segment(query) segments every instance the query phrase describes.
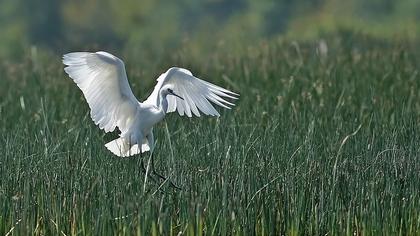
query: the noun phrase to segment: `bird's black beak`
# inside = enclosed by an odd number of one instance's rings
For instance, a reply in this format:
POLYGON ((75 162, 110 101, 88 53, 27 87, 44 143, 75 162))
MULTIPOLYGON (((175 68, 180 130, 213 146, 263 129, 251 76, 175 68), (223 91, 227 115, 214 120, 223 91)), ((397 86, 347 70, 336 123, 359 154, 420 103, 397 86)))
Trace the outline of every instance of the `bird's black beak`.
POLYGON ((170 93, 170 94, 179 98, 183 100, 185 100, 180 96, 178 95, 173 92, 170 93))

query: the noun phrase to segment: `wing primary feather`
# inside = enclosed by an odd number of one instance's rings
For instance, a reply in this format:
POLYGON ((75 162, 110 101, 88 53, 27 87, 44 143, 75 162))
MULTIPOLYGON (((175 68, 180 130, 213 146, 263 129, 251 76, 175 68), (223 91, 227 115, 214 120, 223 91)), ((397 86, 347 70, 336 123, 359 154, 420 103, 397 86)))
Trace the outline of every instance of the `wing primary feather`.
POLYGON ((223 103, 225 103, 225 105, 235 106, 235 104, 228 101, 227 101, 216 94, 212 94, 210 95, 219 101, 223 103))
POLYGON ((225 92, 218 90, 210 88, 209 90, 218 95, 232 99, 238 99, 238 98, 225 93, 225 92))
POLYGON ((208 96, 208 98, 209 99, 214 103, 218 105, 227 109, 231 109, 231 108, 224 104, 220 102, 219 101, 215 96, 216 95, 212 95, 208 96))
POLYGON ((240 95, 229 90, 225 89, 221 87, 206 81, 202 80, 198 78, 195 79, 197 79, 201 82, 205 84, 211 88, 213 88, 217 90, 219 90, 223 92, 231 94, 236 96, 240 96, 240 95))

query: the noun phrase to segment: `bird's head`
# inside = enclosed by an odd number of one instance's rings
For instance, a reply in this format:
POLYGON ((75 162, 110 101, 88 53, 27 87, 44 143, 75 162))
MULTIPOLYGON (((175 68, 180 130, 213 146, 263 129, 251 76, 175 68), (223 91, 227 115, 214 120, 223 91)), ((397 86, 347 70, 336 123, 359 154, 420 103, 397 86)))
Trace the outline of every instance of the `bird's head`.
POLYGON ((175 93, 173 87, 169 85, 165 86, 161 89, 161 91, 163 96, 172 95, 177 97, 183 100, 185 100, 182 97, 175 93))

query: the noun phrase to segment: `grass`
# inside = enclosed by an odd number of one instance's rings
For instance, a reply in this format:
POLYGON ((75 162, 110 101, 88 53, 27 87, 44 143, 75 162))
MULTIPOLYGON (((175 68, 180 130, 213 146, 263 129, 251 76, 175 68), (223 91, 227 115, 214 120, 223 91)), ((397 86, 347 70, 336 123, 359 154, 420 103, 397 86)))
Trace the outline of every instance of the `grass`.
POLYGON ((47 55, 32 50, 20 64, 2 62, 0 66, 0 234, 19 235, 33 234, 38 235, 175 235, 180 233, 188 235, 254 234, 263 235, 415 235, 420 233, 420 125, 420 88, 418 47, 403 41, 383 41, 352 34, 327 37, 328 54, 319 53, 317 42, 266 42, 247 48, 240 56, 218 49, 205 59, 182 50, 165 59, 139 67, 136 58, 126 58, 129 77, 134 93, 145 98, 159 72, 174 64, 190 68, 198 76, 227 87, 241 94, 237 105, 232 111, 222 111, 222 118, 183 118, 171 113, 155 130, 157 145, 155 153, 157 168, 184 189, 177 192, 164 184, 159 192, 159 185, 146 180, 139 167, 139 159, 117 159, 103 147, 104 143, 115 138, 116 134, 104 134, 90 120, 88 107, 77 87, 64 75, 59 57, 47 55))

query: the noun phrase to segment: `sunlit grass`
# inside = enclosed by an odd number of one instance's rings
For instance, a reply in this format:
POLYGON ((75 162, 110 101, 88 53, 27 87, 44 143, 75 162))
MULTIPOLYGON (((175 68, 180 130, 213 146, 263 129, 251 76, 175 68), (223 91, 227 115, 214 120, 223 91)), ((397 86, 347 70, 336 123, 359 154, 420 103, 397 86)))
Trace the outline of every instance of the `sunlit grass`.
POLYGON ((190 119, 171 114, 155 130, 157 145, 155 153, 157 168, 184 189, 179 191, 145 180, 137 159, 120 159, 109 153, 103 145, 117 134, 103 134, 90 120, 88 107, 77 87, 64 75, 59 57, 45 57, 34 52, 21 64, 2 64, 0 86, 0 234, 70 235, 157 234, 226 234, 313 235, 336 234, 341 235, 418 234, 420 227, 419 165, 420 143, 420 83, 418 75, 418 57, 409 43, 377 41, 353 35, 327 38, 328 52, 319 54, 318 43, 264 43, 248 48, 241 56, 218 50, 203 60, 190 59, 186 50, 156 64, 136 66, 135 58, 127 58, 127 71, 135 94, 144 98, 153 87, 154 77, 172 64, 188 67, 200 77, 225 86, 241 94, 237 105, 232 111, 223 111, 220 119, 210 118, 190 119))

